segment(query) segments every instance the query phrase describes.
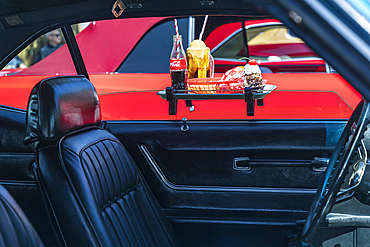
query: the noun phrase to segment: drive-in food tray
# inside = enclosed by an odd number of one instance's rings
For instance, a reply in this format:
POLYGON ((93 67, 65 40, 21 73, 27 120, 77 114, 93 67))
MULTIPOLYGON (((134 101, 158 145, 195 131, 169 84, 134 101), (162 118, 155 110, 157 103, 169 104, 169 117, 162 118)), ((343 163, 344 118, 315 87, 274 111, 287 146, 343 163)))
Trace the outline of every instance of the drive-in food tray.
POLYGON ((185 100, 188 107, 193 106, 192 100, 210 100, 233 99, 243 99, 247 104, 247 116, 254 116, 254 108, 256 99, 258 106, 264 106, 263 99, 277 87, 276 85, 267 84, 265 79, 262 84, 252 87, 241 87, 241 83, 234 81, 229 81, 225 82, 212 78, 213 79, 188 79, 188 90, 175 90, 171 87, 168 87, 164 90, 158 92, 157 94, 163 99, 167 100, 169 103, 169 115, 175 115, 177 111, 177 100, 185 100))
MULTIPOLYGON (((176 100, 197 100, 218 99, 245 99, 245 95, 244 90, 238 90, 232 89, 234 90, 173 90, 173 95, 176 100)), ((259 100, 264 98, 270 93, 277 87, 276 85, 266 84, 263 89, 256 89, 250 88, 251 93, 252 91, 252 96, 254 100, 259 100)), ((162 99, 166 99, 166 90, 162 90, 157 93, 162 99)))

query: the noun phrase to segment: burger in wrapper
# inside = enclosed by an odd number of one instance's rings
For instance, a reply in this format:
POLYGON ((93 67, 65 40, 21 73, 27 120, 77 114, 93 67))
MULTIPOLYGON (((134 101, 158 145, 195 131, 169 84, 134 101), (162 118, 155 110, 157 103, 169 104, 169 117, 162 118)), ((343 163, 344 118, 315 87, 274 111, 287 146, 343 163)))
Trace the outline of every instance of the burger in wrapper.
POLYGON ((220 89, 225 91, 230 90, 243 90, 243 68, 238 66, 239 67, 235 67, 227 71, 221 78, 221 81, 222 83, 218 85, 220 89))

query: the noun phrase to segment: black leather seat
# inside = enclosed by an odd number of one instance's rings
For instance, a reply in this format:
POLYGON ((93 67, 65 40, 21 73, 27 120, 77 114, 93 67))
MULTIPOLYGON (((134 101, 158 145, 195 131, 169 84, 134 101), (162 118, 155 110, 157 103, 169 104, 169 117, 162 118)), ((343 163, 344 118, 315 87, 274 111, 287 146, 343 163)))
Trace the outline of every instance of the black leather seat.
POLYGON ((0 185, 0 247, 40 247, 44 246, 38 235, 22 210, 13 198, 9 193, 4 187, 0 185))
POLYGON ((43 80, 34 87, 29 98, 25 143, 38 142, 36 150, 36 180, 43 193, 56 227, 64 244, 70 246, 178 246, 179 242, 171 225, 145 182, 134 161, 119 140, 107 131, 100 128, 101 121, 99 101, 95 90, 90 82, 82 76, 56 77, 43 80))

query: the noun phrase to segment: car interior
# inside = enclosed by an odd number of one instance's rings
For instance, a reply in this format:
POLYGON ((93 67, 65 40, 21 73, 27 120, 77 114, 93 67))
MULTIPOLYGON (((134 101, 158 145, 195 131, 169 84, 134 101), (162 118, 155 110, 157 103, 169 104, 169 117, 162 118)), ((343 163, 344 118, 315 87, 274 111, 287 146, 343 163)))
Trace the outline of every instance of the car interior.
MULTIPOLYGON (((190 120, 106 120, 102 118, 102 106, 97 92, 90 80, 70 24, 94 18, 92 9, 81 17, 63 22, 63 15, 46 19, 47 27, 39 23, 36 16, 29 20, 30 41, 13 49, 9 57, 0 53, 4 65, 18 52, 33 40, 39 34, 61 27, 78 75, 57 75, 42 79, 36 83, 30 92, 26 110, 0 105, 0 246, 203 246, 335 246, 367 246, 370 233, 370 171, 367 153, 370 143, 370 136, 367 127, 370 122, 370 104, 366 97, 362 98, 349 118, 324 119, 190 120)), ((230 3, 228 14, 266 16, 266 12, 254 6, 240 12, 230 3)), ((270 11, 279 16, 279 12, 288 12, 281 19, 289 18, 299 24, 293 12, 283 11, 292 3, 287 3, 270 11)), ((116 12, 116 5, 101 2, 91 5, 95 8, 115 6, 110 12, 116 12)), ((138 16, 162 15, 153 7, 150 12, 139 12, 138 16)), ((212 13, 217 13, 228 4, 222 0, 220 9, 207 8, 212 13)), ((176 15, 187 5, 183 3, 173 10, 176 15)), ((164 12, 168 14, 167 1, 160 1, 164 12)), ((301 35, 303 31, 289 24, 295 34, 301 35)), ((72 7, 61 4, 60 10, 68 10, 72 7)), ((8 6, 11 2, 0 0, 1 6, 8 6)), ((138 1, 136 5, 130 1, 133 9, 140 9, 138 1)), ((203 14, 204 10, 196 10, 190 14, 203 14)), ((121 108, 135 108, 126 102, 121 108)), ((315 51, 321 51, 308 39, 315 51)), ((84 1, 70 1, 82 6, 84 1)), ((220 1, 200 1, 206 4, 220 1)), ((244 6, 247 1, 235 1, 244 6)), ((272 5, 264 5, 268 11, 272 5)))

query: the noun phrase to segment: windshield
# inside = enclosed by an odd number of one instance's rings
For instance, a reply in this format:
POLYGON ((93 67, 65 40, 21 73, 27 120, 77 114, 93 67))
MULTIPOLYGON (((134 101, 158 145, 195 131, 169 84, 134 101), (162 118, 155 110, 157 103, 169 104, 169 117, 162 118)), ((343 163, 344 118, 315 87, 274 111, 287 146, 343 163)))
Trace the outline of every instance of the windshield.
POLYGON ((370 33, 370 21, 369 23, 370 17, 370 2, 367 0, 349 0, 345 1, 337 1, 337 4, 341 7, 358 23, 368 32, 370 33))

